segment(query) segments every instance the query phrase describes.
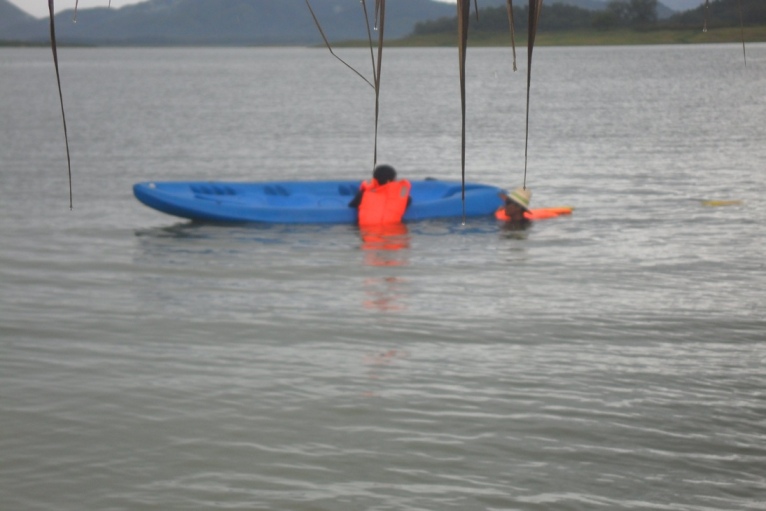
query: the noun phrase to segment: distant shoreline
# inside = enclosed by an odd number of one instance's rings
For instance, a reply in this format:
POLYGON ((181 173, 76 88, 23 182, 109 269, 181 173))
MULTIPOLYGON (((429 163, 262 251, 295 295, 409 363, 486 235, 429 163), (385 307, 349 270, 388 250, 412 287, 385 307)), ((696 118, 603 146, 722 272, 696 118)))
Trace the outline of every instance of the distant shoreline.
MULTIPOLYGON (((688 44, 741 43, 743 34, 746 43, 766 42, 766 26, 749 26, 742 31, 739 27, 730 27, 710 29, 705 33, 700 29, 655 30, 639 31, 629 29, 605 31, 571 31, 541 32, 536 35, 536 46, 616 46, 639 45, 688 44)), ((398 40, 386 42, 388 46, 407 47, 455 46, 456 36, 452 34, 435 34, 427 36, 413 36, 398 40)), ((511 46, 510 33, 486 35, 480 34, 469 35, 468 47, 500 47, 511 46)), ((526 46, 526 33, 516 33, 516 46, 526 46)), ((369 43, 354 42, 352 43, 340 43, 335 46, 355 46, 369 43)))
MULTIPOLYGON (((762 26, 735 27, 713 28, 704 33, 701 29, 655 30, 639 31, 629 29, 604 31, 562 31, 538 33, 536 40, 537 46, 610 46, 729 43, 742 43, 742 33, 746 43, 766 42, 766 25, 762 26)), ((75 44, 59 43, 59 47, 271 47, 317 47, 322 45, 289 44, 273 45, 247 44, 202 44, 198 43, 154 44, 136 42, 128 44, 102 43, 75 44)), ((405 38, 386 41, 387 47, 452 47, 456 45, 456 34, 441 33, 425 36, 410 36, 405 38)), ((510 33, 486 35, 479 33, 469 36, 468 47, 510 47, 510 33)), ((0 41, 0 47, 49 47, 49 42, 0 41)), ((331 43, 335 47, 366 47, 369 43, 365 41, 340 41, 331 43)), ((526 46, 526 33, 516 33, 516 45, 520 47, 526 46)))

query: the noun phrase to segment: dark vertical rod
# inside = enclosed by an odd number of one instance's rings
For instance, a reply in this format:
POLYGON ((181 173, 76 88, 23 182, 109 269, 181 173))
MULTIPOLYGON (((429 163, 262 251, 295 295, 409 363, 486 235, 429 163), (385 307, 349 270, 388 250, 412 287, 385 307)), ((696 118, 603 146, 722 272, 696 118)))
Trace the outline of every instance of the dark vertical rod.
POLYGON ((746 68, 747 66, 747 62, 745 46, 744 23, 743 18, 743 14, 742 1, 738 0, 739 13, 740 21, 741 35, 743 54, 744 62, 746 68))
POLYGON ((468 27, 470 16, 470 0, 457 0, 458 33, 459 67, 462 121, 461 128, 461 177, 462 189, 461 194, 463 213, 463 223, 465 223, 465 157, 466 135, 466 86, 465 69, 467 46, 468 27))
POLYGON ((385 18, 385 0, 378 0, 377 12, 378 20, 378 49, 375 78, 375 130, 374 153, 374 165, 377 165, 377 143, 378 135, 379 113, 379 99, 380 93, 381 71, 383 53, 385 18))
POLYGON ((528 153, 529 123, 530 97, 532 62, 532 58, 540 12, 543 0, 529 0, 528 36, 528 56, 527 79, 526 114, 525 156, 525 161, 523 187, 526 188, 527 167, 528 153))
POLYGON ((513 71, 517 71, 516 47, 515 46, 515 26, 512 0, 507 0, 506 2, 509 27, 511 37, 511 41, 513 57, 513 71))
POLYGON ((50 25, 50 32, 51 46, 56 76, 61 109, 67 157, 68 171, 69 193, 70 210, 73 209, 72 175, 71 170, 71 161, 64 105, 58 61, 56 37, 55 30, 54 0, 48 0, 50 25))

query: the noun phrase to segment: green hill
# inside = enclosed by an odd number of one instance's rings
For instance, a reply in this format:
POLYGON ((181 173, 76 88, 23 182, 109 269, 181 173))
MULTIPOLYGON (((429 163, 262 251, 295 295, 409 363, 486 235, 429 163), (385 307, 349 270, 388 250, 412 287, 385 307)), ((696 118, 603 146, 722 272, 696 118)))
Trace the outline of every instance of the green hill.
MULTIPOLYGON (((662 20, 645 12, 640 13, 643 17, 630 10, 628 1, 615 0, 606 11, 594 11, 563 4, 543 4, 536 44, 545 45, 656 44, 722 42, 740 42, 743 34, 746 42, 766 41, 766 0, 741 0, 745 28, 741 31, 738 0, 716 0, 711 3, 707 15, 709 31, 702 32, 706 14, 703 6, 662 20)), ((481 10, 478 21, 472 17, 469 30, 469 44, 483 46, 501 46, 510 45, 507 11, 505 7, 489 7, 481 10)), ((402 45, 422 46, 437 45, 454 45, 457 31, 457 17, 451 17, 417 23, 412 35, 398 43, 402 45)), ((514 13, 517 43, 524 43, 528 6, 515 6, 514 13)), ((644 0, 645 7, 657 3, 653 0, 644 0)))

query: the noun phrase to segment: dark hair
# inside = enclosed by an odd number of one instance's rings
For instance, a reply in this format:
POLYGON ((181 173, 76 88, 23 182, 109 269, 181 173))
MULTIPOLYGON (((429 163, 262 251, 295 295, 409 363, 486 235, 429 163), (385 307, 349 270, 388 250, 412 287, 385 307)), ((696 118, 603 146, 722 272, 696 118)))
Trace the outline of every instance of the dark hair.
POLYGON ((382 185, 395 180, 396 178, 396 173, 395 169, 391 166, 386 164, 380 164, 375 167, 373 174, 373 178, 381 185, 382 185))

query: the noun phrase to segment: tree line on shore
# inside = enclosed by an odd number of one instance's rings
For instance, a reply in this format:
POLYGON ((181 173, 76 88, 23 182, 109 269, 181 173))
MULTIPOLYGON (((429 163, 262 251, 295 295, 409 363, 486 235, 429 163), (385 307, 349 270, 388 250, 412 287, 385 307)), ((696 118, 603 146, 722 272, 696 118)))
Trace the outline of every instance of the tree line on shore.
MULTIPOLYGON (((737 26, 742 22, 745 26, 766 25, 766 0, 714 0, 695 9, 679 13, 662 20, 658 19, 657 12, 658 0, 611 0, 603 11, 593 11, 566 4, 543 4, 538 31, 596 30, 607 31, 617 29, 653 30, 668 29, 699 28, 706 24, 710 28, 737 26)), ((489 33, 508 32, 508 15, 505 7, 488 7, 480 10, 478 22, 472 23, 471 31, 489 33)), ((437 20, 422 22, 415 25, 413 35, 420 36, 444 33, 454 33, 457 29, 457 18, 442 18, 437 20)), ((518 32, 525 32, 528 15, 528 6, 514 6, 513 13, 515 27, 518 32)))

